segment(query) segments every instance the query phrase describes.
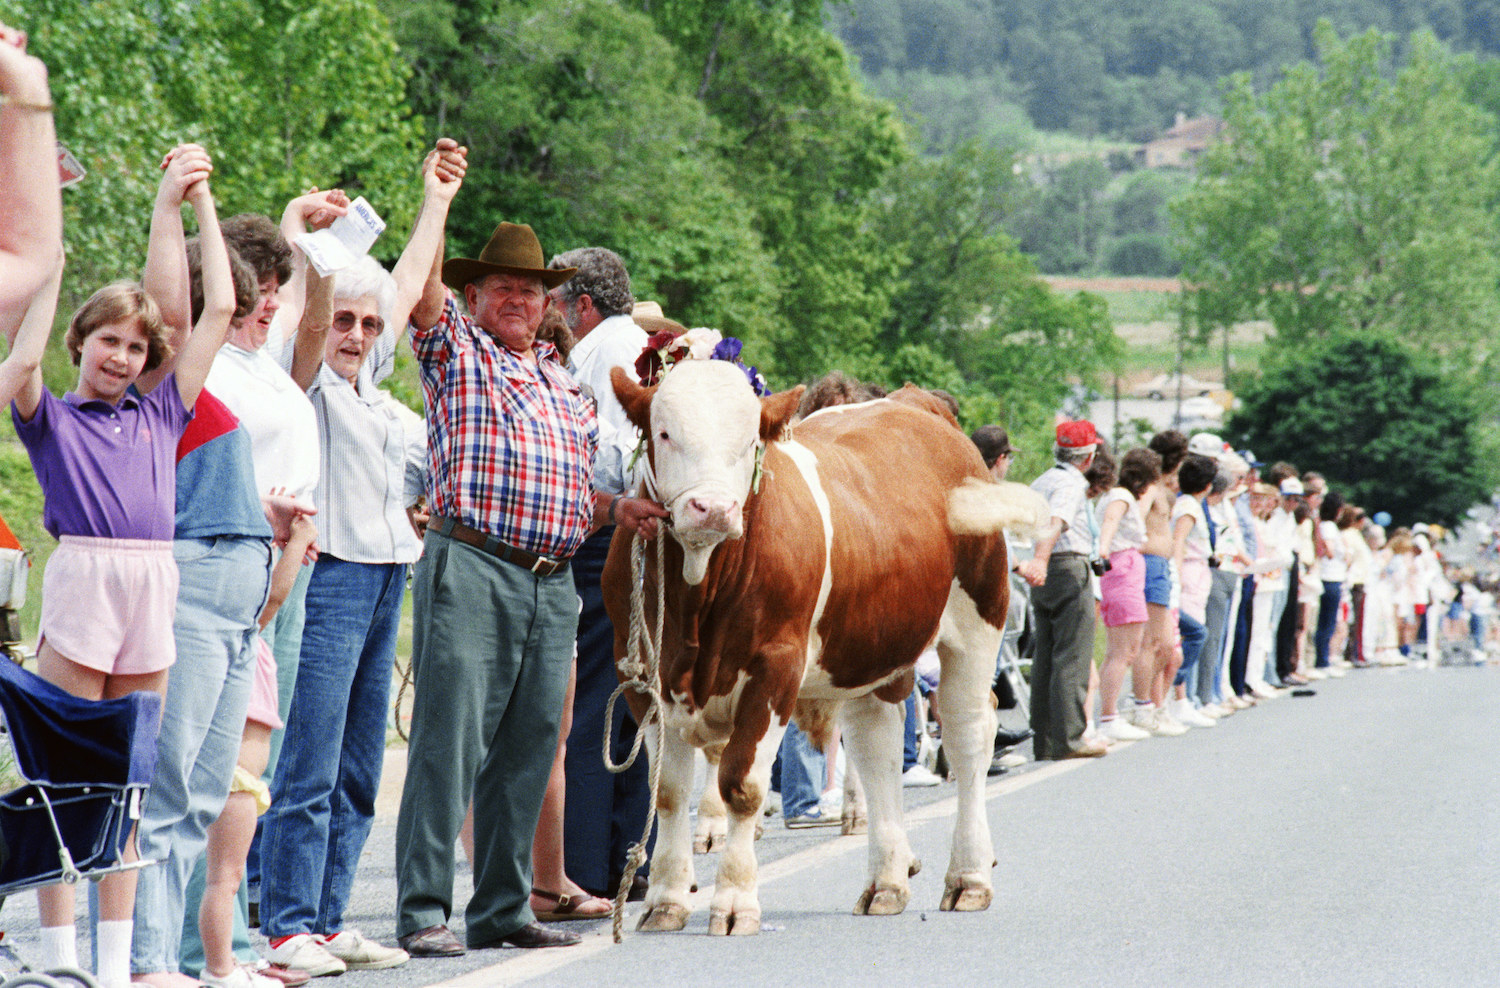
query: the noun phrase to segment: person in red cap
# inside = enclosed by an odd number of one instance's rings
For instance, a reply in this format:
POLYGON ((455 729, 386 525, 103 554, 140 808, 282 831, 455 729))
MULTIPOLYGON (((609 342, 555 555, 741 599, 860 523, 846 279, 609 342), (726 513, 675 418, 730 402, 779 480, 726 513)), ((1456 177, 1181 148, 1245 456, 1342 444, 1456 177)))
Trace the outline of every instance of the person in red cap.
POLYGON ((1083 738, 1087 726, 1085 704, 1094 640, 1094 607, 1089 560, 1095 550, 1085 474, 1102 442, 1091 422, 1081 420, 1060 423, 1056 428, 1055 464, 1030 486, 1049 500, 1052 516, 1045 532, 1036 541, 1034 556, 1016 569, 1036 589, 1032 596, 1036 627, 1031 696, 1031 724, 1037 761, 1100 756, 1108 752, 1104 742, 1083 738))

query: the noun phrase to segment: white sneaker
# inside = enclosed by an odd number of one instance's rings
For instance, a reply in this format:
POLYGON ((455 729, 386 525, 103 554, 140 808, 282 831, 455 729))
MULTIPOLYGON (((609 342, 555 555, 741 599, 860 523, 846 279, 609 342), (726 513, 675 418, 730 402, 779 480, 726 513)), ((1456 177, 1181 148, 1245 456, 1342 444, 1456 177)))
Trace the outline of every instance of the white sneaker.
POLYGON ((1006 768, 1014 768, 1026 764, 1028 760, 1025 755, 1012 751, 1002 755, 999 760, 999 764, 1006 768))
POLYGON ((1260 683, 1251 686, 1250 691, 1256 698, 1263 700, 1275 698, 1279 695, 1277 691, 1271 688, 1266 684, 1260 683))
POLYGON ((902 786, 907 787, 927 787, 939 785, 944 780, 921 764, 914 764, 911 768, 905 771, 902 776, 902 786))
POLYGON ((1302 672, 1303 677, 1311 681, 1316 681, 1326 679, 1328 674, 1323 670, 1315 667, 1309 668, 1302 672))
POLYGON ((356 929, 346 929, 331 937, 322 937, 322 944, 326 951, 344 963, 347 970, 378 970, 401 966, 409 960, 409 955, 405 950, 389 947, 367 939, 356 929))
POLYGON ((821 794, 818 805, 820 812, 824 815, 834 818, 840 818, 843 810, 843 790, 838 788, 832 788, 821 794))
POLYGON ((1346 674, 1346 670, 1339 666, 1329 666, 1324 670, 1328 676, 1335 678, 1343 678, 1346 674))
POLYGON ((1104 737, 1118 741, 1136 741, 1145 739, 1151 736, 1149 732, 1131 724, 1121 715, 1102 721, 1099 730, 1100 734, 1104 737))
POLYGON ((216 976, 206 969, 202 970, 197 978, 198 982, 207 988, 282 988, 282 982, 257 973, 243 966, 235 966, 228 975, 216 976))
POLYGON ((1184 699, 1172 701, 1171 713, 1174 718, 1181 723, 1191 727, 1205 728, 1217 726, 1217 721, 1205 715, 1196 709, 1190 700, 1184 699))
POLYGON ((270 962, 290 969, 304 971, 315 977, 343 974, 348 968, 345 962, 334 955, 326 948, 318 937, 305 933, 294 935, 286 940, 278 947, 271 947, 267 956, 270 962))
POLYGON ((1162 736, 1180 736, 1188 733, 1189 727, 1175 718, 1169 710, 1163 708, 1156 711, 1156 727, 1153 732, 1162 736))

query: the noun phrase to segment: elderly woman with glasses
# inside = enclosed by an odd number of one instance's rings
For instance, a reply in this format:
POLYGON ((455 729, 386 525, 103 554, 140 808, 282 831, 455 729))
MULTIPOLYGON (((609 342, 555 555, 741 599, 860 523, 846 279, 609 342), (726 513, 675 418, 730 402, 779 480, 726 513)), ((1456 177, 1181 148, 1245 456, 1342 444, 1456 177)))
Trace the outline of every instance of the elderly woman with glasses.
POLYGON ((259 917, 275 963, 321 975, 393 966, 407 960, 405 952, 371 942, 343 925, 357 864, 371 825, 382 766, 392 669, 407 571, 421 548, 406 511, 421 495, 427 453, 422 420, 376 386, 392 369, 396 343, 414 299, 397 299, 396 282, 375 260, 367 258, 325 280, 309 269, 307 302, 291 352, 291 374, 312 402, 318 426, 322 481, 316 491, 321 551, 309 582, 301 657, 261 843, 262 894, 259 917))

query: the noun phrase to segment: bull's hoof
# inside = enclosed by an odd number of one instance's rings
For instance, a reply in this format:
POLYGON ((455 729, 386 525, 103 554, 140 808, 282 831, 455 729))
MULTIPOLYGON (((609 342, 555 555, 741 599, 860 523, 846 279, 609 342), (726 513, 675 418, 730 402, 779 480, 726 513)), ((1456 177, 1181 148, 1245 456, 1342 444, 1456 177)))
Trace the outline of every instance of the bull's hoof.
POLYGON ((715 936, 731 935, 736 936, 757 935, 760 931, 761 920, 759 913, 733 912, 722 909, 711 909, 708 934, 715 936))
POLYGON ((922 868, 922 863, 921 859, 914 856, 910 861, 908 871, 909 877, 914 877, 919 874, 922 868))
POLYGON ((903 912, 909 899, 909 890, 886 886, 881 888, 873 885, 862 893, 854 908, 854 915, 897 915, 903 912))
POLYGON ((987 910, 991 904, 993 897, 992 889, 988 886, 976 885, 966 885, 962 883, 958 885, 948 884, 940 903, 940 910, 945 911, 977 912, 987 910))
POLYGON ((864 834, 868 832, 868 819, 866 814, 862 812, 845 811, 841 818, 841 835, 846 836, 864 834))
POLYGON ((690 914, 686 906, 674 903, 660 903, 649 908, 642 915, 637 925, 638 930, 644 932, 676 932, 685 928, 690 914))
POLYGON ((693 848, 693 854, 705 854, 710 851, 711 843, 711 837, 705 836, 694 837, 693 848))

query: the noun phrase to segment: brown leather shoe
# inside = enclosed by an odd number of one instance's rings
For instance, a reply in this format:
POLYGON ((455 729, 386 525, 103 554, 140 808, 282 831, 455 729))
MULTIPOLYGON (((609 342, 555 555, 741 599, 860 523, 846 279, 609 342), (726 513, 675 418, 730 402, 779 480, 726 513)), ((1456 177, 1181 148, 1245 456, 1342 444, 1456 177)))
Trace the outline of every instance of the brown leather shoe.
POLYGON ((534 921, 513 932, 494 941, 474 945, 476 949, 503 946, 509 946, 526 949, 577 945, 582 940, 581 936, 545 926, 538 922, 534 921))
POLYGON ((398 945, 412 957, 445 957, 458 956, 466 953, 466 948, 446 925, 440 924, 399 936, 398 945))
POLYGON ((1107 754, 1109 745, 1099 740, 1081 741, 1078 746, 1071 749, 1062 756, 1064 759, 1101 757, 1107 754))

